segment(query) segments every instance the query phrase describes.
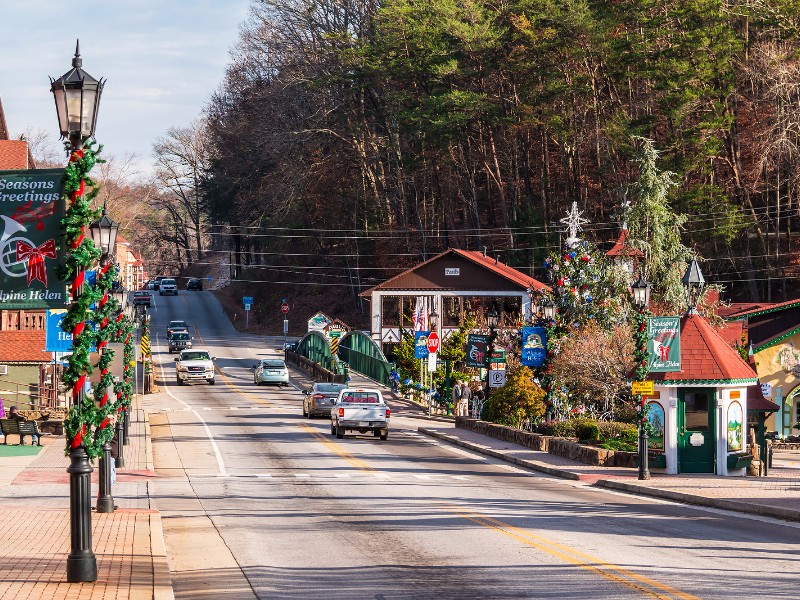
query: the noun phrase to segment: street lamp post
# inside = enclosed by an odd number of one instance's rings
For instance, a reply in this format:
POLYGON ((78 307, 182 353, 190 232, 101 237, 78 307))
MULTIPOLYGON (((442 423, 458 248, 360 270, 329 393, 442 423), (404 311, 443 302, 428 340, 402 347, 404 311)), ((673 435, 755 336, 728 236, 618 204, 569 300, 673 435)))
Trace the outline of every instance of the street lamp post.
MULTIPOLYGON (((104 205, 100 219, 91 223, 89 227, 94 245, 100 249, 101 253, 100 264, 102 272, 106 266, 110 256, 114 251, 119 224, 107 215, 106 206, 104 205)), ((111 469, 111 443, 107 440, 102 447, 103 452, 100 458, 99 471, 99 493, 96 506, 97 513, 109 513, 114 512, 114 502, 112 494, 111 469)), ((106 350, 98 348, 101 353, 106 350)), ((119 431, 115 427, 115 434, 119 431)))
MULTIPOLYGON (((635 343, 641 345, 641 339, 646 318, 645 313, 648 307, 650 299, 650 284, 645 280, 644 276, 640 274, 639 280, 631 285, 634 306, 637 310, 637 326, 635 332, 635 343)), ((639 439, 639 463, 638 480, 650 480, 648 458, 648 442, 646 402, 645 397, 641 395, 640 402, 639 439)), ((642 380, 647 376, 647 366, 641 362, 646 359, 646 334, 643 335, 645 348, 637 348, 637 358, 640 362, 635 366, 637 379, 642 380)))
MULTIPOLYGON (((127 420, 126 416, 128 412, 126 408, 119 413, 117 421, 115 425, 115 433, 117 440, 118 455, 115 459, 115 467, 120 468, 125 466, 124 457, 124 445, 128 444, 126 426, 127 420)), ((126 305, 127 293, 120 281, 120 285, 114 290, 114 296, 118 303, 122 315, 124 315, 126 310, 126 305)), ((125 371, 124 358, 123 359, 123 379, 125 371)))
MULTIPOLYGON (((58 79, 51 79, 51 91, 54 96, 61 136, 69 141, 66 145, 69 156, 82 148, 84 141, 94 134, 99 103, 105 81, 95 79, 83 70, 77 43, 75 55, 72 61, 72 68, 58 79)), ((93 470, 85 448, 78 437, 70 443, 70 466, 67 470, 70 475, 70 507, 71 551, 67 559, 67 581, 72 582, 88 582, 97 580, 97 564, 91 542, 91 486, 90 477, 93 470)), ((73 386, 73 409, 83 406, 85 393, 82 386, 73 386)), ((72 291, 72 303, 76 302, 82 293, 82 284, 72 291)))
MULTIPOLYGON (((434 307, 429 316, 430 332, 438 332, 438 320, 439 316, 434 307)), ((434 373, 430 372, 431 379, 428 388, 428 416, 430 419, 432 415, 433 393, 433 377, 434 373)), ((434 371, 436 367, 434 363, 434 371)), ((429 366, 429 371, 430 371, 430 364, 429 366)))
MULTIPOLYGON (((491 357, 496 336, 496 330, 499 325, 500 317, 495 304, 493 304, 487 314, 487 322, 490 332, 489 340, 487 344, 487 353, 488 357, 486 391, 484 397, 484 406, 488 404, 490 392, 490 383, 491 357)), ((477 418, 482 418, 479 414, 477 418)))

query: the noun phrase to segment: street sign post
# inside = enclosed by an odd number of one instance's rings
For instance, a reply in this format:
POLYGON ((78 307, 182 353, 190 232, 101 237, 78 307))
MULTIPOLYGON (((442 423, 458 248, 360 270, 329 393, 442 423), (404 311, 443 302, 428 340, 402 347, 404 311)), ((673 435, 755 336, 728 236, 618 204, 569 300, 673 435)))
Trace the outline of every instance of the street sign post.
POLYGON ((654 393, 654 381, 632 381, 632 395, 639 395, 652 396, 654 393))
POLYGON ((434 353, 438 352, 440 345, 440 339, 436 331, 431 331, 427 339, 427 346, 429 353, 434 353))
POLYGON ((246 313, 246 328, 249 328, 249 314, 251 307, 253 303, 253 297, 243 296, 243 302, 246 313))
POLYGON ((490 369, 489 372, 489 387, 493 388, 497 388, 501 387, 505 384, 506 380, 506 369, 490 369))
POLYGON ((287 314, 289 311, 289 306, 287 302, 283 302, 281 305, 281 311, 285 314, 287 314))

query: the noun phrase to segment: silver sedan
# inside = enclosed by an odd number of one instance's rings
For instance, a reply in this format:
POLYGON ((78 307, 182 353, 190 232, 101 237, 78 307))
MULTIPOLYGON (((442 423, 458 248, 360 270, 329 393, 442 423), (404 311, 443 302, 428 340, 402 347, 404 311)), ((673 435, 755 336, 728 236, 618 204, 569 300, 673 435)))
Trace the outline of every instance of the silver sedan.
POLYGON ((347 388, 346 384, 334 383, 316 382, 310 390, 304 390, 303 413, 303 417, 324 416, 329 417, 331 409, 341 390, 347 388))

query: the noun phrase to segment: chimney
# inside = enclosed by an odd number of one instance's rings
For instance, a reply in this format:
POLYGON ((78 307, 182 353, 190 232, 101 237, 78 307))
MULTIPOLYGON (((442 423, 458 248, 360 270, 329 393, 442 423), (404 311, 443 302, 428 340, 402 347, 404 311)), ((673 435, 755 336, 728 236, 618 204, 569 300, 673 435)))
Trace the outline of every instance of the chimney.
POLYGON ((500 253, 498 252, 496 252, 495 259, 495 264, 498 264, 499 262, 499 257, 500 253))
POLYGON ((487 251, 488 249, 485 245, 483 248, 483 256, 486 257, 487 255, 487 251))

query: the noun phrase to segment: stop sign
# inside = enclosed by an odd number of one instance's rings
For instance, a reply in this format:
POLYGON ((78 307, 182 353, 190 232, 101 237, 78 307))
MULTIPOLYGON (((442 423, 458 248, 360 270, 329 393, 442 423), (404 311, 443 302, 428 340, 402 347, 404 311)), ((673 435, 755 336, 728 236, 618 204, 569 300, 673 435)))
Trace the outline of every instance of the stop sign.
POLYGON ((281 311, 284 313, 288 313, 289 311, 289 307, 288 303, 285 302, 281 304, 281 311))
POLYGON ((429 352, 433 353, 437 352, 440 346, 440 340, 438 335, 435 331, 431 331, 427 339, 427 347, 429 352))

